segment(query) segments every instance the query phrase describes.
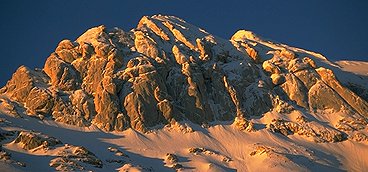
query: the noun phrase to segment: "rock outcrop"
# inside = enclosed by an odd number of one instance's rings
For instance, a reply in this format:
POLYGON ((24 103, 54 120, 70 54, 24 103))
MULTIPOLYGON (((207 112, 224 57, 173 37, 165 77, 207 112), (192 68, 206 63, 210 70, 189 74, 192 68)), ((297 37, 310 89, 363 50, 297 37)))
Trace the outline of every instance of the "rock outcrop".
POLYGON ((27 131, 21 131, 18 136, 14 141, 14 143, 19 145, 22 148, 26 150, 29 150, 34 149, 40 147, 44 147, 54 146, 62 143, 58 139, 44 135, 40 133, 29 132, 27 131))
POLYGON ((102 168, 103 164, 101 160, 97 158, 94 154, 85 148, 80 146, 65 145, 57 154, 57 157, 51 160, 49 164, 50 167, 54 167, 57 171, 87 171, 83 164, 86 164, 91 165, 97 168, 102 168))
POLYGON ((300 120, 297 122, 287 121, 279 119, 274 119, 268 126, 269 130, 273 132, 281 133, 283 135, 287 136, 290 134, 295 134, 302 135, 304 136, 313 138, 314 141, 318 143, 325 142, 339 142, 346 139, 342 133, 337 130, 332 128, 328 128, 324 126, 314 122, 308 122, 304 120, 300 120))

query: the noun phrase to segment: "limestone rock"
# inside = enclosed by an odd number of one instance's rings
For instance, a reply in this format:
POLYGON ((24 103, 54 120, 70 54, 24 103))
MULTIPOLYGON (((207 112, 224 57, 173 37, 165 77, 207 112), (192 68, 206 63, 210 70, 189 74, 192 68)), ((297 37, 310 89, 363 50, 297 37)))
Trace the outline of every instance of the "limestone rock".
POLYGON ((294 75, 289 73, 290 74, 285 75, 286 80, 280 87, 283 89, 290 99, 291 100, 296 101, 296 104, 305 108, 308 107, 308 99, 307 90, 301 81, 294 75))
POLYGON ((293 73, 297 72, 301 70, 304 70, 312 67, 310 66, 309 62, 311 61, 306 61, 299 58, 293 58, 293 59, 289 61, 287 68, 289 71, 289 72, 293 73))
POLYGON ((84 90, 89 94, 94 94, 97 89, 104 76, 104 70, 107 63, 107 59, 103 58, 98 58, 97 56, 93 56, 90 61, 89 61, 87 66, 86 75, 84 79, 83 78, 82 89, 84 90))
POLYGON ((348 132, 357 131, 365 129, 368 123, 368 119, 363 116, 362 116, 358 114, 351 114, 351 116, 346 116, 339 120, 338 121, 336 125, 336 128, 342 131, 348 132))
POLYGON ((2 113, 4 113, 12 115, 14 117, 20 118, 21 116, 19 112, 18 111, 18 104, 17 104, 14 102, 6 98, 0 98, 0 103, 3 108, 2 113))
MULTIPOLYGON (((84 43, 88 43, 89 44, 93 47, 97 47, 101 44, 109 44, 108 35, 106 32, 106 27, 102 25, 100 26, 94 27, 90 29, 89 29, 79 37, 77 37, 79 38, 75 41, 81 45, 84 43)), ((104 47, 106 46, 101 46, 104 47)), ((104 53, 99 53, 102 54, 104 53)), ((95 49, 96 51, 96 48, 95 49)))
POLYGON ((45 73, 50 77, 52 85, 58 87, 63 90, 69 91, 75 89, 77 89, 80 85, 80 81, 79 76, 73 66, 67 63, 62 60, 55 54, 51 54, 49 58, 46 60, 44 68, 45 73))
POLYGON ((33 152, 42 151, 42 154, 54 157, 50 162, 49 165, 54 168, 58 171, 65 171, 86 170, 86 164, 88 164, 88 167, 93 166, 98 168, 102 168, 103 164, 101 160, 97 158, 94 154, 85 148, 81 146, 77 146, 66 144, 63 147, 61 141, 53 137, 48 136, 37 132, 27 131, 21 131, 18 135, 13 142, 15 144, 26 150, 30 150, 33 152))
POLYGON ((295 59, 296 57, 295 53, 285 48, 283 48, 283 50, 282 48, 280 52, 279 50, 279 55, 286 58, 291 59, 295 59))
POLYGON ((242 105, 242 112, 249 116, 259 116, 270 110, 272 107, 271 93, 266 86, 264 81, 262 80, 258 80, 260 81, 251 84, 244 90, 242 90, 243 93, 242 98, 240 101, 242 105))
POLYGON ((345 139, 342 133, 334 129, 323 126, 317 123, 311 122, 302 122, 304 121, 298 122, 287 121, 280 119, 275 119, 268 125, 268 129, 273 132, 281 133, 281 134, 286 136, 292 134, 296 134, 303 135, 307 137, 311 137, 313 138, 315 142, 319 143, 324 142, 339 142, 345 140, 345 139))
POLYGON ((50 94, 47 89, 36 87, 34 87, 30 92, 25 103, 26 103, 27 111, 28 114, 37 115, 49 116, 50 115, 52 111, 51 111, 54 105, 54 100, 52 96, 50 94))
POLYGON ((77 171, 75 170, 82 171, 86 169, 82 166, 73 161, 71 161, 65 158, 59 157, 52 159, 49 164, 49 166, 55 168, 55 170, 60 171, 77 171))
POLYGON ((54 146, 62 143, 58 139, 44 135, 40 133, 21 131, 18 136, 14 141, 14 143, 19 144, 23 149, 28 150, 34 149, 39 147, 41 146, 45 147, 54 146))
POLYGON ((178 158, 175 154, 167 153, 165 159, 166 162, 174 163, 178 162, 178 158))
POLYGON ((31 91, 34 87, 46 87, 47 82, 48 84, 49 78, 41 71, 34 71, 24 66, 20 66, 17 70, 13 75, 11 80, 9 80, 5 87, 6 88, 6 92, 10 97, 16 101, 23 103, 26 102, 28 96, 31 91))
POLYGON ((187 63, 185 62, 189 62, 186 56, 182 53, 178 47, 179 46, 174 45, 172 49, 173 54, 177 63, 181 65, 182 64, 187 63))
POLYGON ((78 116, 83 116, 84 119, 88 121, 93 118, 96 114, 95 107, 95 105, 92 98, 85 92, 82 90, 75 90, 69 97, 70 101, 73 106, 74 111, 77 112, 78 116))
POLYGON ((245 131, 250 132, 255 131, 254 127, 252 126, 254 125, 253 122, 250 122, 245 119, 240 117, 236 117, 233 124, 237 129, 241 131, 245 131))
POLYGON ((258 54, 257 50, 256 50, 249 45, 244 43, 240 44, 243 46, 244 46, 245 49, 247 54, 249 54, 247 55, 253 59, 255 63, 262 63, 263 61, 263 60, 258 54))
POLYGON ((340 83, 336 78, 332 71, 328 69, 322 67, 317 69, 316 68, 317 73, 321 76, 321 78, 327 85, 333 89, 353 108, 359 113, 367 117, 368 115, 368 103, 363 99, 358 96, 353 92, 340 84, 340 83))
POLYGON ((146 27, 150 28, 156 35, 160 36, 163 40, 168 41, 170 40, 169 36, 164 32, 162 28, 158 27, 157 24, 155 24, 151 19, 150 21, 150 17, 146 16, 144 16, 139 22, 137 28, 140 28, 144 25, 146 25, 146 27))
POLYGON ((59 152, 58 151, 58 156, 63 157, 63 159, 66 159, 66 161, 79 162, 81 162, 89 164, 99 168, 102 168, 103 165, 101 160, 97 158, 94 154, 84 147, 80 146, 67 145, 63 147, 65 148, 59 152))
POLYGON ((316 71, 311 69, 306 69, 308 70, 302 70, 294 73, 294 74, 299 80, 303 82, 304 85, 308 90, 311 89, 312 86, 316 84, 316 83, 320 78, 320 77, 316 71))
POLYGON ((49 164, 49 166, 55 168, 55 170, 60 171, 87 171, 86 167, 88 167, 92 166, 98 168, 102 168, 103 166, 102 161, 99 159, 91 152, 85 148, 80 146, 75 146, 66 144, 65 146, 61 147, 57 153, 57 157, 51 160, 49 164), (84 165, 87 164, 88 166, 84 165))
POLYGON ((272 82, 275 86, 280 85, 284 83, 286 81, 285 76, 284 76, 280 74, 272 74, 271 76, 272 82))
POLYGON ((272 74, 280 74, 281 72, 280 68, 271 62, 269 61, 264 61, 262 66, 264 70, 272 74))
POLYGON ((273 110, 279 113, 284 113, 288 114, 292 112, 292 111, 296 109, 290 104, 286 101, 281 98, 278 95, 272 99, 273 106, 273 110))
POLYGON ((211 44, 204 39, 196 39, 197 46, 200 53, 200 59, 204 61, 207 61, 212 58, 211 45, 211 44))
POLYGON ((351 137, 348 138, 351 140, 358 142, 367 142, 368 140, 368 136, 366 134, 358 132, 354 133, 351 137))
MULTIPOLYGON (((165 100, 158 102, 157 106, 159 111, 161 111, 162 114, 164 118, 168 121, 169 121, 174 118, 174 117, 178 112, 179 111, 174 111, 174 108, 170 101, 167 100, 167 99, 163 99, 165 100)), ((176 117, 175 119, 180 119, 180 117, 176 117)))
POLYGON ((193 50, 196 48, 192 42, 191 41, 193 40, 188 40, 186 37, 179 28, 180 26, 179 27, 175 27, 174 24, 173 24, 169 21, 164 21, 163 24, 164 25, 169 29, 176 39, 180 41, 189 48, 193 50))
POLYGON ((143 54, 144 54, 149 57, 155 58, 159 56, 159 51, 156 46, 156 44, 152 38, 147 35, 145 35, 145 33, 141 31, 136 31, 135 33, 134 31, 135 37, 135 46, 137 49, 137 51, 143 54))
POLYGON ((58 57, 64 61, 68 63, 70 63, 77 59, 81 57, 81 55, 79 51, 77 51, 79 44, 75 42, 71 42, 70 40, 64 40, 60 42, 55 51, 58 57))
POLYGON ((349 107, 339 95, 333 90, 324 83, 319 81, 310 89, 308 94, 309 100, 309 105, 311 110, 332 110, 333 112, 337 112, 341 110, 341 109, 345 107, 349 107))
POLYGON ((77 103, 73 99, 71 103, 70 96, 70 95, 63 92, 55 92, 54 95, 54 105, 52 111, 52 117, 55 121, 78 126, 82 127, 87 126, 90 124, 91 119, 85 118, 89 116, 85 114, 91 112, 93 115, 94 111, 94 110, 93 106, 88 108, 92 108, 87 110, 86 111, 79 108, 81 106, 77 104, 79 103, 73 105, 73 103, 77 103))
POLYGON ((179 159, 178 158, 175 154, 167 153, 164 159, 165 166, 167 166, 174 169, 179 169, 183 167, 183 164, 182 166, 179 162, 178 164, 179 159))
MULTIPOLYGON (((20 116, 24 113, 44 119, 52 119, 58 122, 84 127, 94 125, 106 131, 132 129, 144 132, 157 125, 186 126, 180 122, 187 120, 205 126, 214 121, 234 121, 234 125, 243 130, 253 131, 252 117, 262 118, 263 114, 269 112, 287 115, 297 111, 306 115, 323 115, 337 112, 341 113, 338 122, 327 121, 337 129, 347 132, 363 130, 368 112, 368 102, 343 86, 330 69, 319 67, 331 65, 326 58, 316 53, 265 40, 249 31, 241 30, 234 34, 230 41, 219 38, 174 16, 155 15, 142 17, 136 28, 126 32, 118 28, 109 29, 104 26, 99 26, 89 29, 76 40, 62 40, 46 60, 43 70, 34 70, 21 66, 0 92, 4 98, 1 104, 7 113, 20 116)), ((67 160, 60 159, 56 162, 68 163, 67 160)), ((331 136, 339 135, 329 130, 331 136)), ((280 132, 286 133, 281 124, 280 132)), ((286 126, 286 131, 292 130, 286 126)))
POLYGON ((162 115, 166 115, 169 119, 173 109, 169 102, 163 100, 169 98, 163 93, 167 93, 165 85, 162 78, 153 65, 150 60, 146 58, 141 57, 130 60, 128 63, 129 68, 125 70, 124 76, 129 81, 124 85, 132 85, 130 89, 122 99, 125 101, 122 104, 127 114, 131 120, 131 126, 138 130, 145 130, 145 125, 150 127, 161 123, 166 123, 166 118, 162 115), (158 112, 160 111, 164 113, 164 114, 158 112), (160 104, 158 108, 158 103, 160 104))
MULTIPOLYGON (((96 115, 93 122, 96 125, 100 128, 110 131, 114 129, 115 121, 119 111, 119 107, 118 98, 114 93, 114 89, 107 86, 103 84, 103 82, 98 86, 94 100, 94 102, 96 110, 96 115)), ((108 86, 114 87, 114 83, 113 82, 112 83, 111 78, 104 78, 104 80, 110 80, 110 81, 104 81, 109 83, 110 85, 108 86)))

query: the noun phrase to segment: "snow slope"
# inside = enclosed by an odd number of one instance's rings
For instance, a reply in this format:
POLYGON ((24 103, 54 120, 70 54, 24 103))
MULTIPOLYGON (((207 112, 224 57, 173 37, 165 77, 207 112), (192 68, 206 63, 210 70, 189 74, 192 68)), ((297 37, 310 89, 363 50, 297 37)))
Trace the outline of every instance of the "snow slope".
POLYGON ((344 60, 342 61, 338 61, 334 62, 336 63, 340 66, 342 70, 349 72, 350 72, 364 76, 368 76, 368 62, 360 61, 350 61, 344 60))
MULTIPOLYGON (((173 171, 173 169, 165 166, 165 157, 167 153, 175 154, 178 158, 178 163, 183 166, 179 171, 280 171, 341 171, 349 169, 349 171, 361 171, 368 168, 368 156, 362 156, 368 154, 368 146, 367 142, 360 143, 348 140, 337 143, 323 143, 317 144, 313 141, 296 134, 286 137, 280 134, 273 134, 262 126, 258 126, 260 130, 253 132, 243 132, 238 130, 231 124, 224 123, 220 124, 214 124, 207 128, 190 123, 186 124, 192 127, 193 132, 189 132, 181 126, 166 126, 162 129, 153 130, 146 135, 131 129, 121 132, 106 133, 95 128, 84 128, 65 125, 50 120, 40 121, 30 117, 16 118, 5 115, 0 116, 8 121, 6 125, 2 122, 1 129, 6 130, 32 130, 41 132, 59 139, 65 144, 82 145, 94 153, 97 157, 103 161, 103 168, 91 167, 87 170, 98 171, 130 170, 157 171, 173 171), (108 151, 108 147, 116 147, 130 157, 119 157, 108 151), (107 163, 109 159, 121 159, 127 164, 107 163), (203 152, 190 153, 189 148, 206 148, 203 152)), ((26 167, 13 166, 15 167, 2 166, 8 170, 13 169, 23 171, 54 171, 48 164, 53 157, 52 152, 34 151, 25 151, 13 143, 7 143, 3 145, 3 149, 10 152, 13 158, 26 164, 26 167)), ((270 116, 266 116, 258 120, 269 120, 270 116)))
POLYGON ((360 61, 349 61, 346 60, 342 61, 336 61, 335 63, 339 66, 338 70, 335 70, 336 75, 338 76, 341 81, 342 82, 349 88, 355 92, 360 94, 360 96, 364 98, 366 100, 368 100, 368 62, 360 61))

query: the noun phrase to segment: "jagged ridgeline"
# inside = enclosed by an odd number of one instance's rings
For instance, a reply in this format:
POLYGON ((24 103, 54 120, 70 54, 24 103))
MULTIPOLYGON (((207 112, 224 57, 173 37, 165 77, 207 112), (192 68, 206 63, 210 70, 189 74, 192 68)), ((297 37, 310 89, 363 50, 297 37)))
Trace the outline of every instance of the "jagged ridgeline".
POLYGON ((48 57, 43 68, 32 70, 22 65, 0 91, 9 98, 2 98, 11 114, 18 116, 24 112, 28 115, 45 118, 72 125, 83 126, 95 125, 105 131, 124 130, 130 127, 143 132, 156 125, 173 123, 183 121, 189 121, 199 124, 205 124, 216 121, 236 121, 241 129, 249 128, 249 120, 269 112, 283 114, 298 112, 299 116, 294 121, 274 120, 270 127, 274 131, 289 131, 312 130, 308 121, 312 116, 334 115, 333 120, 323 121, 330 124, 331 128, 326 128, 327 133, 334 136, 326 138, 321 137, 322 141, 336 141, 343 137, 340 132, 363 129, 367 125, 368 107, 366 100, 343 85, 329 68, 332 64, 320 54, 267 41, 248 31, 240 30, 229 40, 217 37, 176 17, 156 15, 151 17, 143 17, 136 28, 129 31, 124 31, 118 28, 111 29, 100 26, 88 30, 75 41, 65 40, 61 41, 54 52, 48 57))

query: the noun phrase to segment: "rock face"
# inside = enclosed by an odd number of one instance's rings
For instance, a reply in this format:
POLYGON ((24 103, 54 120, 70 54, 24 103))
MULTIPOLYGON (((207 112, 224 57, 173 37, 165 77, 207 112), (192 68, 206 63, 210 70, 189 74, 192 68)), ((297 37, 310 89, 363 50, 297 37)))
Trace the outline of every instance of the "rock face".
MULTIPOLYGON (((8 104, 16 103, 25 108, 27 114, 41 118, 51 118, 59 122, 80 126, 94 125, 106 131, 121 130, 132 128, 143 132, 154 126, 161 124, 173 124, 179 121, 188 120, 198 124, 205 124, 215 121, 233 121, 236 117, 236 125, 243 130, 253 131, 253 123, 246 121, 254 116, 260 116, 267 112, 289 113, 296 109, 303 109, 306 114, 329 113, 342 112, 358 116, 364 120, 368 117, 368 103, 339 82, 332 71, 326 68, 327 60, 311 52, 265 41, 249 31, 238 31, 229 42, 217 37, 176 17, 156 15, 151 17, 143 17, 136 28, 128 32, 116 28, 110 29, 100 26, 88 30, 75 41, 67 40, 61 41, 55 50, 47 59, 43 68, 34 70, 21 66, 0 92, 9 98, 8 104)), ((298 132, 302 130, 313 132, 308 126, 279 121, 269 127, 276 132, 298 132), (293 129, 296 124, 300 129, 293 129)), ((321 136, 322 141, 336 141, 341 139, 337 131, 331 129, 332 138, 321 136)))

